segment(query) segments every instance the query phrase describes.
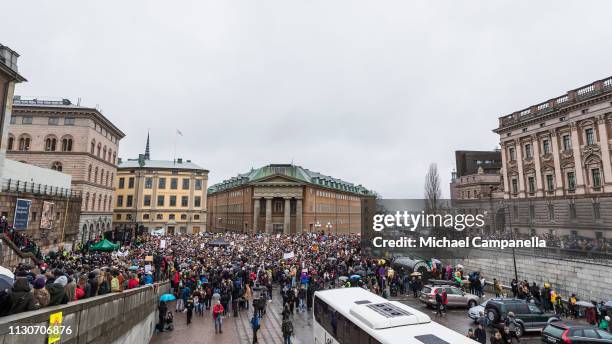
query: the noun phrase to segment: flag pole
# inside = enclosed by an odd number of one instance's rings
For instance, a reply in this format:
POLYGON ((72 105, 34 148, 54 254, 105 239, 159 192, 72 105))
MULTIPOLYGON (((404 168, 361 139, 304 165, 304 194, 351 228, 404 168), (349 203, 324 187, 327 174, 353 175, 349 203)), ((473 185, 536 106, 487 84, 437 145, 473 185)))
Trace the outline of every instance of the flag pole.
POLYGON ((176 162, 176 152, 177 142, 178 130, 175 130, 174 146, 174 150, 173 163, 175 166, 176 162))

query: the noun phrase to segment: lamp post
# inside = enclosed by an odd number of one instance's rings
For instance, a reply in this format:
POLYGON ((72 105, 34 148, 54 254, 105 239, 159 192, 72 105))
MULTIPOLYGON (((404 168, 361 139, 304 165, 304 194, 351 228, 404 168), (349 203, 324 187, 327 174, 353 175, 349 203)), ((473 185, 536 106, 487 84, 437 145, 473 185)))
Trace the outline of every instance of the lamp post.
POLYGON ((332 226, 331 222, 328 222, 326 225, 326 227, 328 231, 328 233, 331 233, 331 230, 333 226, 332 226))
POLYGON ((315 221, 317 222, 313 224, 315 225, 313 225, 315 233, 319 230, 318 229, 322 227, 321 223, 319 221, 315 221))
MULTIPOLYGON (((502 201, 500 201, 500 205, 504 210, 504 216, 506 216, 507 211, 508 225, 510 232, 511 240, 514 241, 514 232, 512 228, 512 214, 510 213, 509 204, 506 203, 502 201)), ((518 273, 517 269, 516 258, 515 248, 513 245, 512 250, 513 266, 514 268, 515 280, 518 281, 518 273)))

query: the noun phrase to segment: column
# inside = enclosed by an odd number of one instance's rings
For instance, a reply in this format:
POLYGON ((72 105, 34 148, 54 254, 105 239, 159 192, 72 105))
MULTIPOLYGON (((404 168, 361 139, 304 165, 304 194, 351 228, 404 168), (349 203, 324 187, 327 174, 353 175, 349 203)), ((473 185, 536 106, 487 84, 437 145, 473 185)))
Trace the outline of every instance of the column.
POLYGON ((518 181, 519 185, 518 196, 520 198, 524 198, 525 196, 525 186, 524 177, 523 162, 523 158, 522 151, 523 147, 521 142, 520 139, 515 140, 517 143, 515 147, 517 163, 518 175, 518 181))
POLYGON ((272 198, 266 198, 266 210, 265 225, 265 229, 266 233, 272 233, 272 198))
POLYGON ((289 234, 291 233, 290 226, 290 198, 285 198, 284 201, 284 225, 283 230, 284 234, 289 234))
POLYGON ((296 234, 301 234, 303 231, 303 214, 302 203, 302 199, 297 199, 296 202, 296 234))
MULTIPOLYGON (((510 192, 510 188, 508 180, 508 169, 507 167, 508 163, 507 156, 506 152, 507 148, 506 144, 503 141, 500 146, 501 150, 502 160, 502 175, 504 190, 504 198, 509 198, 510 192)), ((350 206, 350 201, 349 203, 349 208, 350 206)))
POLYGON ((604 182, 603 184, 605 193, 612 191, 612 168, 610 156, 610 152, 608 140, 607 125, 606 120, 604 116, 600 116, 598 119, 598 125, 600 141, 601 153, 603 169, 604 178, 604 182))
POLYGON ((563 189, 563 174, 560 165, 560 154, 559 143, 557 134, 555 130, 550 130, 550 137, 552 145, 552 149, 553 161, 555 173, 555 196, 562 196, 564 192, 563 189))
POLYGON ((254 198, 253 201, 254 204, 253 209, 253 220, 252 229, 254 233, 257 233, 258 231, 258 221, 260 210, 260 199, 258 198, 254 198))
POLYGON ((532 144, 534 151, 534 164, 536 173, 535 177, 536 181, 536 197, 539 197, 543 196, 543 186, 541 170, 540 155, 540 142, 537 135, 532 135, 532 144))
POLYGON ((578 134, 578 129, 575 123, 571 123, 571 138, 573 154, 575 168, 576 182, 576 194, 585 194, 585 184, 583 172, 582 159, 581 155, 580 144, 578 134))

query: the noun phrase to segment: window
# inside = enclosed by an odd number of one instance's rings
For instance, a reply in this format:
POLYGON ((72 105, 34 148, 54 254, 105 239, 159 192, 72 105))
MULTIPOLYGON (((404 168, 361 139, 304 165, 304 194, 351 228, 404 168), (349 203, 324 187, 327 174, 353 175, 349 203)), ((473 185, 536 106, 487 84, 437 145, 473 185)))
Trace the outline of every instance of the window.
POLYGON ((92 154, 92 156, 95 152, 95 140, 92 140, 90 147, 90 154, 92 154))
POLYGON ((550 142, 547 138, 546 140, 543 140, 543 150, 544 154, 549 154, 550 152, 550 142))
POLYGON ((10 124, 16 124, 16 118, 15 116, 11 116, 10 120, 10 124))
POLYGON ((19 151, 29 151, 30 149, 30 144, 31 140, 29 136, 22 135, 19 140, 19 151))
POLYGON ((201 196, 195 196, 194 199, 194 207, 200 207, 201 205, 201 196))
POLYGON ((133 197, 132 195, 128 195, 126 201, 126 207, 132 207, 133 205, 133 197))
POLYGON ((593 128, 587 128, 585 131, 586 140, 586 144, 589 145, 594 145, 595 143, 594 132, 593 128))
POLYGON ((182 219, 180 220, 187 220, 187 215, 185 214, 181 214, 180 218, 182 219))
POLYGON ((153 179, 152 177, 146 177, 145 179, 145 183, 144 188, 147 189, 152 189, 153 179))
POLYGON ((32 116, 26 116, 22 117, 22 124, 32 124, 33 120, 32 116))
POLYGON ((66 117, 64 120, 64 125, 69 126, 73 126, 75 123, 75 118, 73 117, 66 117))
POLYGON ((55 137, 49 137, 45 139, 45 151, 54 151, 56 150, 56 146, 57 140, 55 137))
POLYGON ((149 195, 144 195, 143 200, 143 205, 146 206, 150 206, 151 204, 151 196, 149 195))
POLYGON ((535 192, 535 178, 533 176, 529 176, 528 179, 528 181, 529 193, 532 194, 535 192))
POLYGON ((512 146, 510 149, 509 147, 509 151, 510 161, 515 161, 516 159, 516 153, 514 148, 512 146))
POLYGON ((600 170, 599 168, 595 168, 591 170, 593 188, 599 189, 601 186, 601 181, 600 170))
POLYGON ((116 217, 117 220, 121 220, 122 217, 121 214, 117 214, 116 217))
POLYGON ((117 208, 118 207, 123 207, 123 197, 122 195, 118 195, 116 201, 117 208))
POLYGON ((572 147, 571 142, 570 135, 563 135, 562 138, 563 143, 563 147, 564 151, 570 151, 572 147))
POLYGON ((567 172, 567 178, 568 186, 568 190, 572 191, 575 190, 575 173, 573 172, 567 172))
POLYGON ((554 205, 550 204, 548 206, 548 217, 550 221, 554 221, 554 205))
POLYGON ((200 215, 199 214, 195 214, 193 217, 194 220, 199 220, 200 219, 200 215))
POLYGON ((157 214, 156 217, 157 220, 163 220, 163 214, 157 214))
POLYGON ((168 220, 174 220, 175 218, 175 214, 169 214, 168 218, 170 219, 168 220))
POLYGON ((178 178, 171 178, 171 183, 170 188, 174 190, 176 190, 178 187, 178 178))
POLYGON ((176 200, 177 202, 176 196, 172 195, 168 197, 170 198, 170 202, 169 200, 169 206, 174 207, 176 206, 176 200))
POLYGON ((200 179, 195 179, 195 190, 201 190, 202 188, 202 180, 200 179))
POLYGON ((525 154, 527 158, 532 158, 532 153, 531 144, 526 144, 525 147, 525 154))
POLYGON ((513 178, 512 181, 512 192, 513 194, 517 194, 518 192, 518 180, 515 178, 513 178))
POLYGON ((62 166, 61 162, 57 161, 52 164, 51 169, 54 170, 61 172, 62 170, 62 166))
POLYGON ((165 197, 162 195, 158 195, 157 198, 157 206, 163 207, 165 202, 165 197))
POLYGON ((97 151, 96 156, 99 157, 100 157, 101 153, 101 143, 98 143, 97 147, 97 151))
POLYGON ((159 178, 158 184, 158 188, 161 189, 165 189, 166 187, 166 178, 159 178))
POLYGON ((600 208, 600 204, 596 202, 594 203, 593 204, 593 215, 594 219, 601 219, 600 208))
POLYGON ((73 139, 69 137, 66 137, 62 139, 62 151, 64 152, 68 152, 72 151, 73 139))
POLYGON ((13 136, 9 136, 8 141, 7 151, 8 150, 10 151, 13 150, 14 142, 14 138, 13 136))
POLYGON ((132 214, 126 214, 126 220, 132 220, 132 214))
POLYGON ((145 213, 144 215, 143 213, 143 220, 148 220, 149 218, 149 214, 145 213))
POLYGON ((130 177, 128 181, 128 188, 132 189, 133 187, 134 189, 134 177, 130 177))
POLYGON ((51 125, 59 125, 59 117, 49 117, 48 120, 48 124, 51 125))
POLYGON ((189 201, 188 203, 189 197, 187 196, 182 196, 181 199, 181 206, 184 207, 188 207, 189 205, 189 201))
POLYGON ((576 213, 576 209, 575 204, 571 203, 570 205, 569 203, 569 215, 570 219, 576 219, 577 217, 576 213))
POLYGON ((553 192, 554 188, 553 175, 549 174, 547 176, 546 174, 547 187, 547 191, 549 192, 553 192))
POLYGON ((123 178, 119 178, 118 188, 121 189, 125 188, 125 178, 121 177, 123 178))
POLYGON ((182 189, 184 190, 188 190, 190 185, 190 180, 188 178, 184 178, 182 181, 182 189))

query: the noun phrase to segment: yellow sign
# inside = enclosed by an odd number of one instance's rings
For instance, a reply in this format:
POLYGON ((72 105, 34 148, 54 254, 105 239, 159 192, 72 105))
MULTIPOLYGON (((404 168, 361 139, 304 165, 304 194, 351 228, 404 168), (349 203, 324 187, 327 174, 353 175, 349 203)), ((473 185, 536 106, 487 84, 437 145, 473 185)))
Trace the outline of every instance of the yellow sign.
POLYGON ((62 318, 62 312, 60 311, 61 312, 51 313, 50 316, 50 321, 49 319, 50 329, 48 339, 48 344, 51 344, 59 341, 60 340, 62 331, 61 332, 62 318))

